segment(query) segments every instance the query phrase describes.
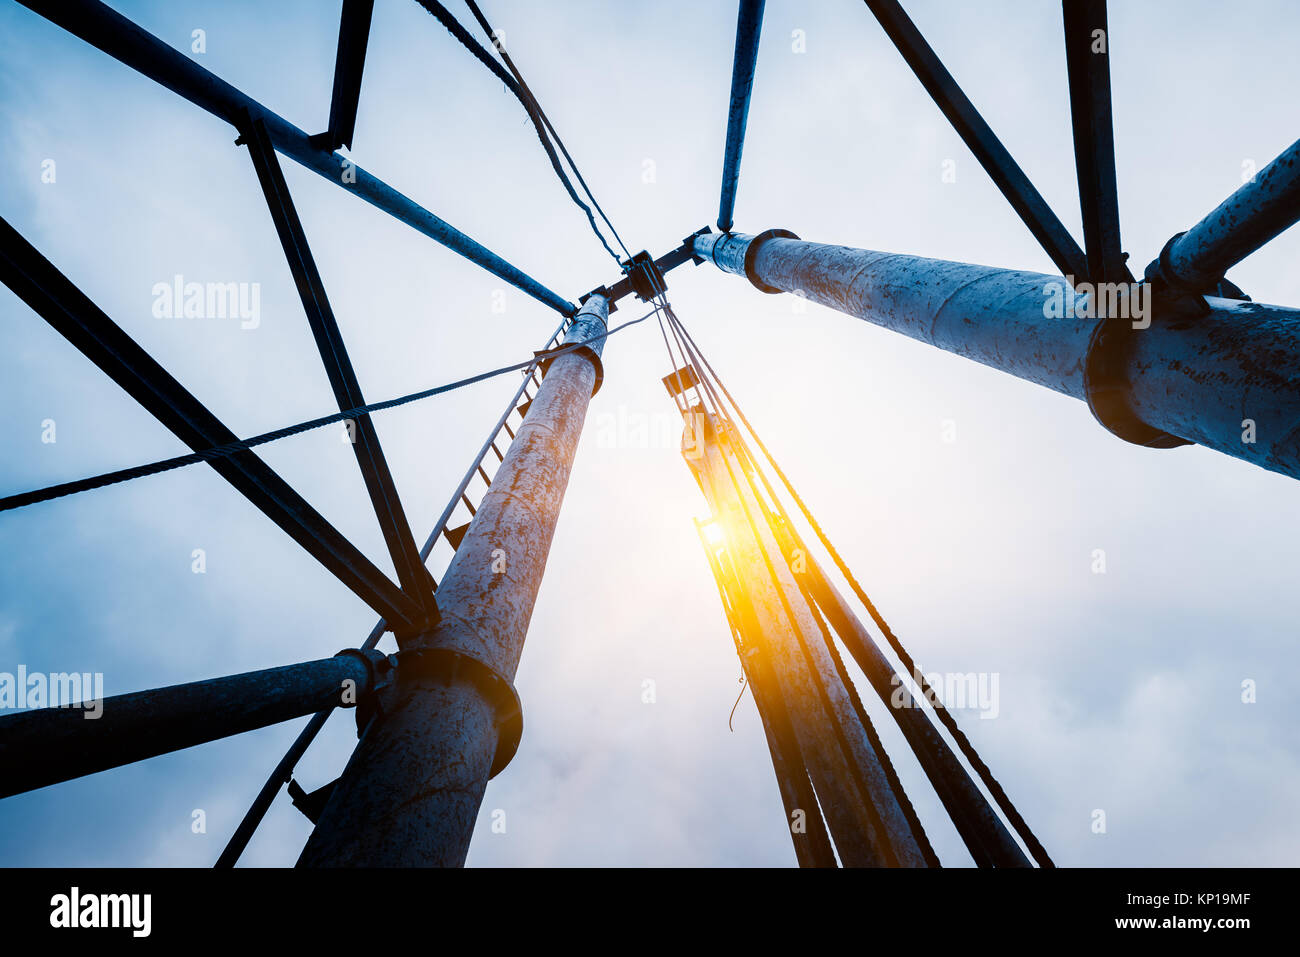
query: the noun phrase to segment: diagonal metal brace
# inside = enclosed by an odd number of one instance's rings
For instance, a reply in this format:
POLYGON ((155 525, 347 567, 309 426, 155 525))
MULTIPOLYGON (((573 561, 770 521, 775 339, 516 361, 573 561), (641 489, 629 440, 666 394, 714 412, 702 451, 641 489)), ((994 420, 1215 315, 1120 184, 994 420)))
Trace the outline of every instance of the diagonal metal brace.
MULTIPOLYGON (((239 442, 238 437, 8 223, 0 217, 0 280, 182 441, 195 451, 239 442)), ((396 630, 409 630, 424 619, 424 611, 253 452, 247 450, 209 462, 210 466, 384 618, 396 630)))
MULTIPOLYGON (((366 403, 274 149, 262 118, 252 120, 245 115, 244 133, 237 142, 247 145, 330 383, 341 411, 361 407, 366 403)), ((362 415, 353 420, 353 449, 403 591, 423 607, 426 620, 422 626, 429 627, 437 620, 433 581, 422 561, 370 415, 362 415)))

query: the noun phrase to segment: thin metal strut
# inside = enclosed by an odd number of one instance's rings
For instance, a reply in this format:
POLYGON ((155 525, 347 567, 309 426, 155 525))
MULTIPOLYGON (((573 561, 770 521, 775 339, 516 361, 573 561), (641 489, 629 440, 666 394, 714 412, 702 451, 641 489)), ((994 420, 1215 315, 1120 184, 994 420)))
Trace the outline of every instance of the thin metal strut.
POLYGON ((1077 174, 1088 269, 1086 277, 1091 282, 1132 282, 1133 278, 1126 264, 1121 243, 1109 72, 1109 36, 1105 0, 1063 0, 1065 43, 1077 174))
POLYGON ((896 0, 864 0, 924 87, 1062 274, 1080 277, 1087 274, 1087 261, 1084 253, 979 113, 896 0))
POLYGON ((351 148, 373 9, 374 0, 343 0, 341 15, 328 129, 323 133, 311 138, 314 145, 328 152, 333 152, 343 145, 351 148))
MULTIPOLYGON (((238 442, 238 437, 6 222, 0 218, 0 279, 31 307, 174 434, 195 451, 238 442)), ((244 451, 210 460, 211 467, 397 629, 409 628, 424 620, 424 612, 252 451, 244 451)))
POLYGON ((722 174, 719 213, 717 223, 719 230, 726 232, 732 228, 739 174, 758 54, 765 0, 740 0, 739 4, 724 158, 722 174))
POLYGON ((19 0, 36 13, 238 129, 245 115, 264 120, 274 148, 298 163, 473 262, 541 302, 567 316, 574 314, 576 306, 345 157, 317 148, 309 135, 98 0, 19 0))
MULTIPOLYGON (((339 409, 344 411, 367 405, 362 392, 279 163, 262 119, 251 120, 241 138, 247 145, 339 409)), ((433 582, 422 562, 371 417, 363 414, 352 420, 349 437, 402 589, 423 607, 431 621, 438 612, 433 597, 433 582)))

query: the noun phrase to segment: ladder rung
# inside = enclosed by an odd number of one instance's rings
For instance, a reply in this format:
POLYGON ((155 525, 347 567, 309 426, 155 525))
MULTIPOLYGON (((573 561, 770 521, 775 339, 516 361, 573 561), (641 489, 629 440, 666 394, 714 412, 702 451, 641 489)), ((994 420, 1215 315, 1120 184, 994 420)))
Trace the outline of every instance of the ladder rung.
POLYGON ((454 550, 458 549, 469 528, 469 523, 468 523, 453 529, 444 529, 444 534, 454 550))
POLYGON ((337 779, 312 792, 306 792, 296 780, 291 778, 288 787, 288 792, 293 806, 299 810, 315 825, 337 782, 337 779))

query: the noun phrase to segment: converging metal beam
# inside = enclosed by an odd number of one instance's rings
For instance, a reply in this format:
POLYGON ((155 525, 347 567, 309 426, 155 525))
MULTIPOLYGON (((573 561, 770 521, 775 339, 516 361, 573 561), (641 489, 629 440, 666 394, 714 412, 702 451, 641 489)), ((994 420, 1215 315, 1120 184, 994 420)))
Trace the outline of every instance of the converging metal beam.
POLYGON ((729 109, 721 187, 718 227, 723 232, 731 231, 741 161, 760 39, 765 0, 740 0, 738 14, 729 109))
POLYGON ((905 692, 900 704, 896 699, 902 687, 899 676, 854 611, 800 542, 801 553, 806 557, 802 572, 797 573, 900 729, 978 866, 987 867, 1030 867, 1030 861, 957 758, 921 704, 905 692))
MULTIPOLYGON (((336 785, 298 862, 299 866, 459 866, 463 864, 487 782, 506 765, 517 746, 523 725, 513 684, 591 396, 601 380, 602 338, 554 358, 440 585, 441 622, 431 631, 403 642, 397 681, 385 690, 357 748, 336 785)), ((592 294, 575 317, 564 343, 584 343, 606 332, 608 309, 605 298, 592 294)))
MULTIPOLYGON (((340 411, 362 407, 366 403, 292 199, 262 119, 252 120, 241 138, 246 142, 330 383, 340 411)), ((432 580, 420 556, 371 417, 367 413, 351 420, 350 441, 401 585, 406 594, 422 605, 430 619, 436 615, 432 580)))
MULTIPOLYGON (((789 713, 781 696, 772 664, 756 643, 761 629, 747 590, 740 586, 732 559, 726 548, 710 542, 701 529, 700 538, 715 578, 749 688, 761 719, 793 844, 799 867, 838 867, 826 826, 789 713), (801 829, 793 824, 800 820, 805 824, 801 829)), ((691 440, 697 442, 699 433, 692 431, 691 440)), ((696 520, 697 530, 706 524, 696 520)), ((690 454, 694 455, 697 445, 692 445, 690 454)))
POLYGON ((789 717, 809 780, 843 866, 927 866, 929 845, 923 831, 914 828, 906 812, 906 797, 893 783, 864 714, 857 710, 853 693, 836 668, 834 657, 798 584, 793 567, 782 548, 727 425, 714 414, 691 413, 682 447, 691 451, 685 456, 700 484, 734 570, 726 582, 744 593, 735 604, 751 606, 753 615, 741 623, 756 627, 743 635, 748 650, 767 661, 762 670, 741 659, 758 696, 780 698, 789 717), (765 674, 775 678, 775 683, 756 691, 765 674))
POLYGON ((328 129, 313 139, 319 147, 331 153, 344 144, 351 149, 369 33, 372 19, 374 0, 343 0, 341 15, 328 129))
POLYGON ((577 307, 343 156, 316 148, 307 134, 98 0, 20 0, 23 4, 55 24, 237 128, 244 114, 263 120, 276 150, 478 265, 564 315, 572 315, 577 307))
MULTIPOLYGON (((326 709, 353 705, 387 679, 390 663, 379 652, 344 651, 331 658, 94 700, 82 684, 80 706, 64 703, 0 717, 0 798, 6 797, 242 733, 326 709)), ((70 683, 82 675, 54 676, 70 683)))
POLYGON ((1160 278, 1175 288, 1203 292, 1212 291, 1227 270, 1300 220, 1300 141, 1297 141, 1233 193, 1216 208, 1190 229, 1174 238, 1159 258, 1148 267, 1149 278, 1159 270, 1160 278))
MULTIPOLYGON (((0 280, 172 432, 194 451, 238 443, 240 439, 4 220, 0 218, 0 280)), ((211 467, 398 630, 411 629, 426 620, 423 611, 251 450, 245 450, 209 460, 211 467)))
POLYGON ((1074 296, 1058 276, 800 241, 777 229, 756 237, 739 234, 711 234, 694 239, 695 252, 727 272, 745 276, 765 292, 795 292, 816 302, 1079 399, 1090 397, 1085 375, 1099 311, 1115 317, 1118 307, 1130 308, 1133 320, 1121 319, 1128 343, 1115 354, 1116 374, 1124 389, 1126 402, 1140 422, 1171 435, 1300 479, 1300 309, 1207 297, 1203 314, 1186 316, 1146 283, 1123 298, 1090 294, 1074 296))
POLYGON ((1078 277, 1087 276, 1087 260, 1081 249, 963 92, 896 0, 864 0, 927 91, 1062 274, 1078 277))
POLYGON ((1122 250, 1117 190, 1109 68, 1109 36, 1105 0, 1063 0, 1065 44, 1077 175, 1088 269, 1086 277, 1091 282, 1131 282, 1133 278, 1126 265, 1122 250))

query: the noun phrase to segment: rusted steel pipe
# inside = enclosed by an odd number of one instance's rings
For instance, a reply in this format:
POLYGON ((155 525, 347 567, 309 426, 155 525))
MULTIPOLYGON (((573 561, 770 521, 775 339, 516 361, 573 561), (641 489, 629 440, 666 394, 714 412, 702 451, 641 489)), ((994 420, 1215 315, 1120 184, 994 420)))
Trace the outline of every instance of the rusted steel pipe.
POLYGON ((1228 269, 1300 220, 1300 142, 1298 140, 1194 226, 1171 241, 1163 255, 1148 267, 1148 279, 1157 274, 1171 285, 1199 292, 1212 290, 1228 269))
MULTIPOLYGON (((787 830, 791 837, 799 867, 838 867, 826 827, 788 711, 783 700, 769 659, 763 654, 759 644, 761 632, 753 604, 736 573, 727 549, 720 544, 710 543, 697 519, 701 541, 717 583, 742 667, 760 717, 786 815, 787 830)), ((682 448, 685 456, 694 456, 696 445, 682 448)), ((694 429, 688 425, 687 434, 693 435, 694 429)))
POLYGON ((353 705, 388 678, 387 658, 378 652, 344 651, 331 658, 100 699, 93 707, 47 707, 0 718, 0 795, 5 797, 227 737, 334 707, 353 705))
MULTIPOLYGON (((603 339, 553 359, 519 429, 451 562, 437 593, 443 618, 433 630, 406 642, 400 655, 421 654, 425 665, 415 669, 401 663, 397 678, 384 693, 298 862, 299 866, 462 866, 488 779, 505 765, 519 738, 518 702, 512 687, 590 398, 600 380, 603 339)), ((593 293, 574 318, 564 344, 587 341, 607 331, 608 301, 593 293)))
MULTIPOLYGON (((1114 307, 1112 296, 1072 295, 1062 277, 801 241, 780 230, 757 235, 709 234, 694 238, 695 253, 727 272, 747 276, 756 287, 767 292, 789 292, 1085 401, 1084 363, 1096 325, 1095 306, 1114 307)), ((1146 307, 1146 319, 1135 319, 1122 369, 1129 405, 1143 423, 1177 437, 1296 478, 1300 475, 1300 309, 1208 297, 1203 315, 1162 314, 1162 301, 1147 283, 1129 299, 1135 311, 1146 307)))
MULTIPOLYGON (((902 806, 905 796, 895 792, 866 728, 854 709, 851 693, 839 676, 824 639, 758 499, 744 476, 745 465, 712 414, 701 429, 704 454, 688 459, 724 537, 724 544, 736 581, 753 613, 748 623, 755 631, 744 636, 746 643, 762 656, 775 683, 758 691, 759 697, 778 697, 785 704, 800 752, 841 861, 848 867, 875 866, 926 867, 926 836, 914 831, 902 806)), ((762 673, 745 664, 751 681, 762 681, 762 673)))

